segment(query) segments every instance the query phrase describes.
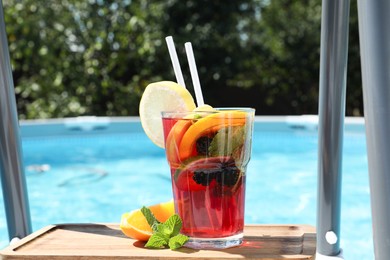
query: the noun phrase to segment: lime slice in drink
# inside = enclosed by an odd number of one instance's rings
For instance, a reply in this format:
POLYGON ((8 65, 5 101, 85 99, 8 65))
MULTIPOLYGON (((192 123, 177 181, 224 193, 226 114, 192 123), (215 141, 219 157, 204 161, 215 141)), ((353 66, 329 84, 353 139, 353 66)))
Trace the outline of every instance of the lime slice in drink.
POLYGON ((174 82, 168 81, 161 81, 159 82, 151 83, 146 87, 141 99, 139 109, 139 113, 142 126, 146 134, 151 140, 155 144, 164 149, 164 141, 163 128, 161 114, 162 111, 191 111, 196 108, 193 98, 186 88, 183 87, 174 82))
POLYGON ((208 111, 213 112, 211 111, 216 111, 216 109, 215 109, 209 105, 208 104, 204 104, 204 105, 197 107, 192 111, 196 111, 194 112, 199 111, 208 111))

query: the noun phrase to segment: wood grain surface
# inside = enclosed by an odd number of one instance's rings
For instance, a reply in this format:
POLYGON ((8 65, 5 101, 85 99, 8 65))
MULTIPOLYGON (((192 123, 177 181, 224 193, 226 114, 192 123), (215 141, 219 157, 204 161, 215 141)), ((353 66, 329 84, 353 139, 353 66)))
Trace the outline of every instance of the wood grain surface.
POLYGON ((246 225, 244 232, 244 241, 241 246, 222 250, 196 250, 183 247, 175 251, 167 249, 144 249, 144 243, 131 239, 123 235, 118 224, 62 224, 48 226, 32 234, 0 251, 1 259, 81 259, 85 260, 96 259, 181 259, 240 259, 244 258, 269 260, 282 259, 315 259, 316 236, 315 228, 308 225, 246 225))

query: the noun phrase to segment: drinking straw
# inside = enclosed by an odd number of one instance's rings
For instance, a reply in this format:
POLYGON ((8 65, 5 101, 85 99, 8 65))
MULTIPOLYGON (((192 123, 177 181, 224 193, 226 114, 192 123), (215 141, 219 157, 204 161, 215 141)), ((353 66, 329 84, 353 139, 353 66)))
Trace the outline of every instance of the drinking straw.
POLYGON ((178 58, 175 46, 173 41, 173 37, 172 36, 168 36, 165 38, 166 40, 169 52, 173 67, 177 82, 179 84, 185 87, 185 84, 179 61, 178 58))
POLYGON ((196 98, 197 103, 198 107, 204 105, 204 102, 201 87, 197 70, 196 66, 195 59, 193 52, 192 45, 189 41, 185 43, 185 48, 189 65, 192 80, 196 98))

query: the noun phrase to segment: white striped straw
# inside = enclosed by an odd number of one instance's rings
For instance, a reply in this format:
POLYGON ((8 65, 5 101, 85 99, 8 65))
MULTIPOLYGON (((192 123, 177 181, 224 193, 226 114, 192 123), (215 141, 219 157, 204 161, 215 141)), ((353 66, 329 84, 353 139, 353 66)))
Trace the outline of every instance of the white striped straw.
POLYGON ((185 48, 189 65, 192 80, 196 98, 197 103, 198 107, 203 106, 204 102, 200 83, 194 56, 193 52, 192 45, 189 41, 185 43, 185 48))
POLYGON ((165 38, 166 40, 169 52, 173 67, 177 82, 179 84, 185 87, 185 84, 179 61, 178 58, 175 46, 173 41, 173 37, 171 36, 169 36, 165 38))

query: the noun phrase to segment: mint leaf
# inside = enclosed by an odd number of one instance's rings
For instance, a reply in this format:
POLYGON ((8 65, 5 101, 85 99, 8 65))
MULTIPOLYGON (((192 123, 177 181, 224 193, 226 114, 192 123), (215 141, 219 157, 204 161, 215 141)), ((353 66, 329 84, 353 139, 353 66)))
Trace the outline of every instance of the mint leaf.
POLYGON ((171 233, 172 233, 170 228, 164 223, 162 223, 157 226, 157 232, 168 239, 171 237, 171 233))
POLYGON ((145 217, 149 225, 152 229, 154 231, 156 231, 157 227, 160 222, 156 219, 154 215, 150 209, 144 206, 141 209, 141 211, 145 217))
POLYGON ((235 127, 230 126, 230 127, 221 128, 213 138, 210 144, 208 151, 210 156, 232 156, 237 154, 237 150, 241 148, 244 144, 246 132, 245 126, 233 126, 235 127))
POLYGON ((145 247, 150 248, 158 249, 160 248, 164 248, 167 244, 168 246, 169 238, 168 239, 160 234, 161 233, 154 233, 149 239, 147 243, 146 242, 145 247))
POLYGON ((155 217, 149 208, 145 207, 141 207, 141 211, 145 217, 148 223, 152 227, 153 233, 144 247, 157 249, 160 248, 164 248, 168 246, 172 249, 177 249, 184 245, 188 241, 188 237, 179 233, 182 226, 182 221, 179 216, 180 215, 175 214, 171 216, 168 220, 161 224, 155 217))
POLYGON ((182 226, 182 222, 180 218, 177 214, 175 214, 171 216, 164 224, 165 227, 163 228, 166 228, 166 232, 172 237, 173 236, 177 236, 175 235, 179 234, 180 230, 182 226))
POLYGON ((180 234, 175 235, 177 236, 172 237, 169 241, 169 245, 170 249, 174 250, 179 248, 183 246, 189 239, 187 236, 180 234))

